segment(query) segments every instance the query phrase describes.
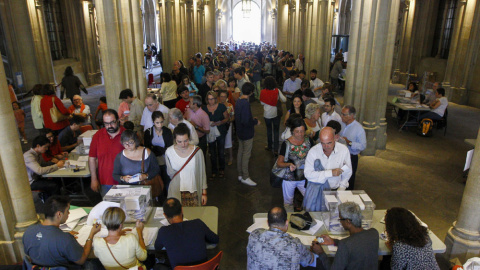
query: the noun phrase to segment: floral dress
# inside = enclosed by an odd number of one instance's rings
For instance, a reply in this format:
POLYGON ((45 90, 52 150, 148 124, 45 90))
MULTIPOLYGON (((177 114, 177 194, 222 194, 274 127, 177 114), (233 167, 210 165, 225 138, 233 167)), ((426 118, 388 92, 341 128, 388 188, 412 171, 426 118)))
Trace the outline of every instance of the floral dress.
POLYGON ((304 171, 305 162, 308 152, 313 145, 313 143, 310 138, 306 137, 305 136, 304 141, 301 145, 294 145, 288 141, 283 142, 279 155, 285 155, 287 145, 288 147, 288 162, 295 164, 296 170, 292 172, 288 170, 285 176, 284 181, 301 181, 305 180, 304 171))

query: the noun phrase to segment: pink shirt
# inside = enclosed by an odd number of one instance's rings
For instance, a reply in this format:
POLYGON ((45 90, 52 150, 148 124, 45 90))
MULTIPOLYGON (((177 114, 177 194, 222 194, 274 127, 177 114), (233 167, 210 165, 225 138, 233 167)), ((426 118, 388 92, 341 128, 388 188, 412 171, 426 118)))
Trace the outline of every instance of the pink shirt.
POLYGON ((119 118, 123 118, 125 115, 124 111, 128 111, 130 110, 129 105, 129 104, 123 101, 123 102, 120 103, 118 111, 119 118))
MULTIPOLYGON (((210 130, 210 120, 208 114, 200 108, 195 112, 190 108, 187 108, 184 116, 187 120, 192 122, 199 126, 203 129, 206 130, 210 130)), ((197 133, 199 138, 204 136, 206 134, 202 132, 198 130, 197 130, 197 133)))

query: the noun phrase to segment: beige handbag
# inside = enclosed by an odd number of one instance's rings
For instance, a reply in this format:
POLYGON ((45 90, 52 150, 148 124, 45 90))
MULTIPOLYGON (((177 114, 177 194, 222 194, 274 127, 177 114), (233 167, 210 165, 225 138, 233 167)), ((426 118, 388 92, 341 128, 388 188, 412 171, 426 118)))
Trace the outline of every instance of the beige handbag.
POLYGON ((68 119, 68 115, 66 115, 62 114, 56 106, 55 103, 55 97, 52 97, 52 107, 50 108, 50 112, 51 118, 53 123, 57 123, 62 121, 66 119, 68 119))

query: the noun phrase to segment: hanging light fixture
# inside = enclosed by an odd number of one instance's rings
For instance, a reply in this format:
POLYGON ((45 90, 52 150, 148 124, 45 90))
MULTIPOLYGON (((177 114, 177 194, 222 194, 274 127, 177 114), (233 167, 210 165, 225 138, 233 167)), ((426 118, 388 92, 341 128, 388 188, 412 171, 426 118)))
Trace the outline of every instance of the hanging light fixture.
POLYGON ((251 7, 251 2, 253 1, 249 0, 242 0, 242 8, 243 16, 244 18, 248 18, 250 17, 251 7))

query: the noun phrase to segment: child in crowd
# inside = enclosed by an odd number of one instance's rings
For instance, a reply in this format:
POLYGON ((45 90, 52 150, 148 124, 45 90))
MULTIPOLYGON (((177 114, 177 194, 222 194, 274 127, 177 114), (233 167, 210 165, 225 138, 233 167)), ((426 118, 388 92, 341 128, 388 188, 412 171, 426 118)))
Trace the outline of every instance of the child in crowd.
POLYGON ((96 111, 94 115, 95 123, 97 127, 97 128, 101 128, 102 125, 103 127, 103 112, 108 109, 107 104, 106 98, 107 97, 103 96, 99 98, 100 102, 100 103, 96 110, 96 111))
POLYGON ((20 103, 16 101, 12 102, 12 105, 14 112, 16 123, 17 126, 20 133, 22 137, 22 139, 21 139, 24 144, 27 144, 28 143, 25 132, 24 127, 25 129, 25 113, 21 108, 20 103))
POLYGON ((134 123, 130 121, 126 121, 123 125, 126 130, 134 130, 134 123))

